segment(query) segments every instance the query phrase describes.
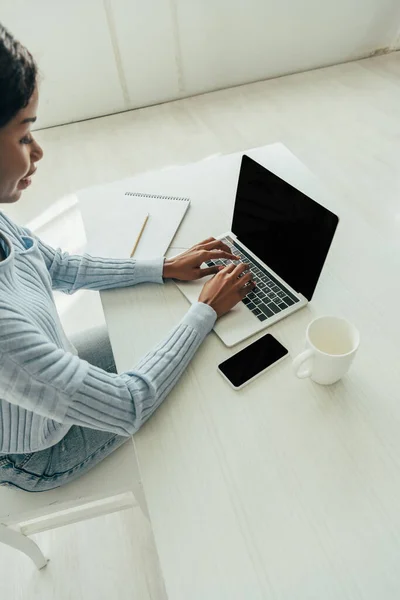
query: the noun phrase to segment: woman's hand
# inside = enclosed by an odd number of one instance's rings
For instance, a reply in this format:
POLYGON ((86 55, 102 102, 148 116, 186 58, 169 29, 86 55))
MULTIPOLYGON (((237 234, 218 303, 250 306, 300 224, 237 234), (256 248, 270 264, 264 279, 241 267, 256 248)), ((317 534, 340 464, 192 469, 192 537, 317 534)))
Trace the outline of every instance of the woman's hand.
POLYGON ((248 270, 250 266, 242 263, 238 265, 230 264, 218 272, 213 278, 206 282, 200 295, 198 300, 212 307, 219 317, 228 312, 251 291, 255 288, 255 284, 252 280, 252 275, 248 270))
POLYGON ((214 238, 209 238, 173 258, 164 261, 163 277, 177 279, 183 281, 193 281, 205 276, 214 274, 223 269, 223 266, 218 266, 206 268, 200 268, 203 263, 216 259, 226 259, 238 261, 240 259, 233 255, 228 246, 221 241, 214 238))

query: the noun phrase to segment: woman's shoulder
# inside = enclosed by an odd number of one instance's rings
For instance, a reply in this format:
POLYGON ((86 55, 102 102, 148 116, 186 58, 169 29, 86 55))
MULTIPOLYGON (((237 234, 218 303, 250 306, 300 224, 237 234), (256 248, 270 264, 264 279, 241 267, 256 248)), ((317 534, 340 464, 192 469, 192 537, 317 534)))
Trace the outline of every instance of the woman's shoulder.
POLYGON ((7 234, 11 234, 13 236, 21 237, 21 235, 24 235, 24 229, 19 226, 11 220, 11 218, 6 215, 3 211, 0 211, 0 230, 7 234))

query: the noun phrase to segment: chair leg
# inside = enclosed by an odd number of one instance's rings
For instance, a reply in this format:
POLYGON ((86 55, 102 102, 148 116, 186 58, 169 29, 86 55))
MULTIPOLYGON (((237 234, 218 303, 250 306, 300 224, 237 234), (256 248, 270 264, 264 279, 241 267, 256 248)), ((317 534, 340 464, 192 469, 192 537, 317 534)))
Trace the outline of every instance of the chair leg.
POLYGON ((46 566, 48 561, 45 557, 36 543, 26 536, 0 523, 0 542, 10 546, 26 554, 34 563, 39 570, 46 566))
POLYGON ((133 484, 133 493, 137 504, 141 510, 145 518, 150 522, 150 519, 146 500, 142 485, 140 481, 134 481, 133 484))
POLYGON ((146 519, 150 521, 149 513, 147 503, 144 492, 142 484, 140 470, 137 455, 136 447, 134 437, 130 439, 133 446, 133 460, 130 466, 130 472, 132 489, 135 499, 141 510, 146 519))

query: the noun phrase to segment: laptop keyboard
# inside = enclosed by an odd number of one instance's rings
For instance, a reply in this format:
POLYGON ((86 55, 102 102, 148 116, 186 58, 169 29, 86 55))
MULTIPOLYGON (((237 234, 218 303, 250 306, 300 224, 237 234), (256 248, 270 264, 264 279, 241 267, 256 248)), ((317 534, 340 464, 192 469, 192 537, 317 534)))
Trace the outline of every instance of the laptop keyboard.
MULTIPOLYGON (((260 321, 264 321, 283 311, 300 300, 288 290, 266 269, 257 262, 234 242, 231 238, 228 237, 221 240, 229 246, 233 254, 239 257, 240 261, 249 264, 251 273, 256 284, 256 288, 247 295, 242 301, 246 306, 260 321)), ((208 261, 206 265, 213 266, 228 265, 234 261, 223 259, 208 261)))

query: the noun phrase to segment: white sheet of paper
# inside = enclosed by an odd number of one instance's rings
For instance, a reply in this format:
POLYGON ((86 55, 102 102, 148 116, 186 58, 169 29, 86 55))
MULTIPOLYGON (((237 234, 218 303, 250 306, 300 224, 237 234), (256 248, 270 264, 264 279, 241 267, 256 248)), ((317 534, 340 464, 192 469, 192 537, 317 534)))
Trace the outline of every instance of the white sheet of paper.
POLYGON ((147 214, 149 218, 134 255, 135 258, 151 258, 164 256, 187 209, 190 201, 170 200, 166 199, 129 196, 117 191, 110 201, 110 191, 101 191, 97 190, 92 194, 85 193, 80 199, 80 206, 87 238, 87 252, 94 256, 114 258, 125 258, 129 257, 147 214), (103 212, 100 207, 105 206, 103 194, 107 194, 109 208, 108 212, 103 212))

